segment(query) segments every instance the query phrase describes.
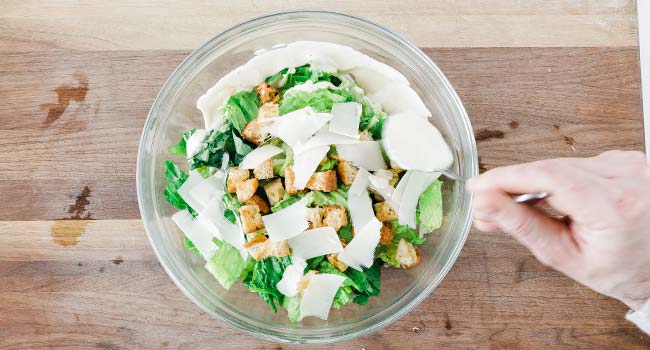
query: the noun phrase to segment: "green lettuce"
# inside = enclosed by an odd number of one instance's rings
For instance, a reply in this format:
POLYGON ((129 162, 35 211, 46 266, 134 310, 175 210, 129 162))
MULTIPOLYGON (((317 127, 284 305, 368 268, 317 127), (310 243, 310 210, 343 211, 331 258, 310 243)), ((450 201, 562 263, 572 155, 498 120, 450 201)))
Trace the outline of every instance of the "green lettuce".
POLYGON ((399 268, 401 265, 396 259, 396 253, 398 245, 399 244, 393 243, 388 247, 381 245, 377 248, 376 253, 376 257, 382 261, 387 265, 399 268))
POLYGON ((294 297, 285 297, 282 302, 281 306, 286 309, 288 314, 288 318, 290 322, 297 322, 301 320, 300 309, 301 301, 301 297, 298 293, 298 295, 294 297))
POLYGON ((406 225, 399 224, 397 220, 392 222, 393 228, 393 243, 399 243, 400 240, 403 239, 415 245, 419 245, 423 244, 427 239, 419 237, 418 232, 406 225))
POLYGON ((418 209, 416 213, 417 222, 420 226, 420 229, 427 233, 439 228, 442 224, 443 214, 442 191, 442 181, 436 180, 420 195, 418 203, 418 209))
POLYGON ((217 130, 211 130, 204 140, 205 146, 200 149, 191 157, 187 159, 191 169, 195 169, 203 167, 221 167, 222 158, 225 153, 229 153, 230 159, 234 159, 235 153, 236 155, 234 142, 232 136, 232 130, 229 124, 225 124, 217 130))
POLYGON ((187 179, 189 176, 185 173, 174 163, 166 159, 165 164, 165 177, 167 181, 167 185, 164 190, 164 197, 172 206, 180 210, 188 209, 194 217, 196 213, 177 192, 178 190, 187 179))
POLYGON ((231 223, 236 223, 236 216, 240 207, 244 205, 238 201, 236 195, 229 193, 227 193, 222 196, 222 202, 225 208, 224 215, 231 223))
POLYGON ((285 270, 292 262, 291 257, 286 256, 281 258, 271 257, 257 261, 254 266, 251 273, 245 278, 244 283, 250 291, 258 294, 264 301, 268 303, 271 309, 277 313, 276 301, 279 305, 283 305, 284 295, 279 292, 276 286, 281 279, 285 270))
POLYGON ((285 197, 280 201, 271 207, 270 210, 274 213, 283 209, 299 201, 306 196, 306 193, 297 193, 299 194, 291 195, 286 195, 285 193, 285 197))
POLYGON ((219 247, 219 248, 210 260, 206 263, 205 267, 217 280, 226 290, 230 289, 235 282, 241 278, 248 265, 249 261, 242 258, 238 250, 233 246, 225 242, 215 239, 214 241, 219 247))
POLYGON ((312 191, 313 195, 313 203, 318 206, 337 205, 347 206, 347 187, 341 187, 329 192, 316 191, 312 191))
POLYGON ((335 73, 312 71, 309 65, 304 65, 299 67, 295 67, 290 74, 288 67, 266 78, 265 81, 272 84, 277 85, 276 83, 284 76, 284 83, 282 86, 278 86, 278 90, 283 92, 293 87, 304 83, 309 80, 314 82, 323 81, 328 81, 337 86, 342 82, 335 73))
POLYGON ((321 165, 320 166, 317 171, 319 172, 323 172, 328 171, 333 169, 337 166, 338 162, 336 160, 332 159, 327 159, 325 163, 321 165))
POLYGON ((336 274, 346 277, 335 297, 336 304, 339 307, 347 304, 351 300, 358 304, 362 305, 366 303, 370 297, 375 296, 379 294, 381 285, 380 283, 381 261, 377 259, 374 264, 369 268, 364 268, 362 272, 349 267, 345 272, 339 271, 335 266, 328 261, 321 262, 319 269, 320 273, 336 274))
POLYGON ((240 91, 230 97, 228 101, 221 111, 224 119, 232 125, 234 129, 241 133, 246 125, 257 117, 258 111, 260 106, 260 102, 255 91, 240 91))
POLYGON ((293 164, 293 151, 291 147, 278 138, 273 138, 267 143, 281 148, 284 152, 277 155, 272 158, 274 170, 274 173, 282 177, 285 177, 284 171, 285 167, 293 164))
POLYGON ((186 157, 186 144, 188 139, 193 135, 196 130, 195 128, 184 133, 177 145, 168 148, 168 152, 186 157))
POLYGON ((198 249, 195 246, 191 240, 186 236, 184 236, 183 239, 183 244, 185 248, 186 248, 196 255, 200 257, 202 256, 198 249))
POLYGON ((284 95, 280 103, 279 109, 280 115, 283 115, 293 111, 301 109, 309 106, 318 112, 327 112, 331 111, 332 105, 336 103, 346 102, 346 98, 326 88, 322 89, 319 89, 312 92, 304 91, 293 91, 292 93, 284 95))
POLYGON ((349 222, 348 225, 344 226, 339 229, 338 234, 339 237, 347 242, 349 242, 353 239, 352 224, 353 223, 349 222))

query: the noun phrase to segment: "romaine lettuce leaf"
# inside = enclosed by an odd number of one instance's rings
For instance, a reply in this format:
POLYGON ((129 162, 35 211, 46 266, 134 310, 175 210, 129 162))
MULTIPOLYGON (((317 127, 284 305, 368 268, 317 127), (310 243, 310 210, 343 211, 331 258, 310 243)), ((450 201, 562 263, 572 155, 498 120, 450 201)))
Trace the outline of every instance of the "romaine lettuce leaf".
POLYGON ((246 125, 257 117, 260 104, 257 94, 254 90, 249 92, 245 91, 241 91, 231 96, 222 111, 223 118, 231 124, 235 130, 241 133, 246 125))
POLYGON ((347 206, 347 189, 341 187, 330 192, 312 191, 313 195, 313 200, 314 204, 318 206, 337 205, 347 206))
POLYGON ((351 220, 347 225, 340 228, 338 232, 338 236, 342 239, 349 243, 353 238, 352 225, 351 220))
POLYGON ((299 194, 291 195, 286 195, 285 193, 285 198, 280 201, 271 207, 270 210, 274 213, 283 209, 299 201, 304 197, 306 196, 306 193, 297 193, 299 194))
POLYGON ((184 236, 183 239, 183 243, 184 247, 191 251, 193 253, 200 257, 202 256, 198 249, 195 246, 191 240, 186 236, 184 236))
POLYGON ((287 310, 288 316, 289 321, 294 323, 300 321, 301 318, 300 313, 301 297, 299 293, 296 297, 285 297, 281 304, 281 306, 287 310))
POLYGON ((277 86, 279 91, 283 92, 297 85, 304 83, 309 80, 314 82, 325 81, 330 81, 333 85, 338 86, 341 82, 336 73, 323 72, 311 70, 310 65, 304 65, 299 67, 295 67, 290 74, 288 67, 270 76, 265 79, 266 82, 277 86), (284 83, 282 86, 278 86, 278 82, 284 75, 284 83))
POLYGON ((336 160, 332 159, 327 159, 324 164, 320 165, 320 167, 316 170, 319 172, 323 172, 334 169, 338 163, 336 160))
POLYGON ((295 91, 289 94, 285 94, 280 102, 279 111, 281 115, 310 106, 318 112, 327 112, 331 111, 332 105, 335 103, 346 102, 346 98, 328 89, 324 88, 323 89, 319 89, 312 92, 302 91, 295 91))
POLYGON ((282 258, 270 257, 256 262, 251 273, 245 278, 244 283, 251 292, 257 293, 265 302, 267 302, 273 311, 277 312, 276 300, 282 306, 284 295, 279 292, 276 286, 281 279, 286 267, 292 264, 291 257, 287 256, 282 258))
POLYGON ((443 215, 442 192, 442 181, 436 180, 420 195, 416 215, 417 222, 422 230, 427 233, 439 228, 442 224, 443 215))
POLYGON ((398 244, 401 238, 415 245, 419 245, 423 244, 426 240, 425 238, 421 238, 416 230, 413 229, 406 225, 400 225, 397 220, 392 222, 393 228, 393 244, 398 244))
POLYGON ((174 163, 166 159, 165 164, 165 177, 168 182, 163 194, 167 201, 174 207, 181 210, 186 209, 195 217, 196 213, 177 192, 181 185, 186 181, 189 176, 185 173, 174 163))
POLYGON ((196 127, 184 133, 177 145, 168 148, 168 152, 186 157, 186 145, 187 141, 192 135, 196 131, 196 127))
POLYGON ((224 215, 231 223, 236 223, 236 216, 239 211, 239 208, 244 205, 239 202, 235 194, 227 193, 222 196, 222 202, 225 208, 224 215))
POLYGON ((396 253, 398 245, 394 243, 387 247, 381 245, 377 248, 376 253, 376 257, 382 261, 387 265, 399 268, 401 266, 399 262, 396 261, 396 253))
POLYGON ((206 263, 205 267, 217 280, 226 290, 230 289, 235 282, 241 278, 242 274, 248 265, 248 261, 244 260, 237 249, 228 243, 215 239, 215 244, 219 245, 219 248, 212 258, 206 263))

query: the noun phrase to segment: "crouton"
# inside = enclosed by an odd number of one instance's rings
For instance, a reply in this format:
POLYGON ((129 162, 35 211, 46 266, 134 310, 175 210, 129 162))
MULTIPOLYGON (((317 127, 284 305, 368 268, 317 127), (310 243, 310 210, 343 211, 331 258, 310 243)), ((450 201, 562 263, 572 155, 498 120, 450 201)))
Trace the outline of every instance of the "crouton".
POLYGON ((263 235, 260 235, 255 237, 243 245, 250 255, 256 260, 261 260, 272 256, 280 258, 292 254, 287 239, 280 242, 273 242, 263 235))
POLYGON ((270 84, 266 82, 261 82, 256 88, 257 93, 260 101, 263 104, 270 102, 271 103, 275 103, 279 101, 280 97, 280 92, 270 84))
POLYGON ((294 195, 292 194, 297 194, 305 191, 304 189, 300 189, 296 188, 294 184, 295 180, 295 174, 291 166, 287 166, 284 168, 285 178, 285 191, 289 194, 294 195))
POLYGON ((273 163, 272 159, 267 159, 267 160, 263 162, 255 168, 253 170, 254 177, 260 180, 273 178, 274 174, 273 169, 273 163))
POLYGON ((322 172, 317 172, 312 175, 306 185, 308 189, 321 191, 326 192, 330 192, 337 189, 337 179, 336 172, 333 170, 322 172))
POLYGON ((252 257, 256 260, 260 260, 266 255, 267 247, 267 242, 268 240, 266 236, 262 235, 258 235, 253 238, 249 241, 244 244, 243 246, 252 257))
POLYGON ((259 108, 258 113, 257 120, 260 121, 265 119, 268 118, 279 116, 279 106, 278 104, 270 103, 265 103, 259 108))
POLYGON ((373 205, 375 213, 378 220, 383 221, 390 221, 397 220, 397 214, 395 210, 388 204, 390 203, 383 201, 385 202, 378 202, 373 205))
POLYGON ((405 171, 405 170, 398 168, 391 168, 390 170, 392 174, 392 177, 388 184, 392 186, 393 187, 395 187, 399 181, 400 179, 399 174, 405 171))
POLYGON ((243 203, 249 200, 255 193, 258 187, 258 181, 256 178, 252 178, 236 184, 236 192, 238 200, 243 203))
POLYGON ((318 271, 314 270, 310 270, 309 272, 304 275, 298 284, 297 290, 301 293, 299 294, 303 294, 308 285, 310 280, 313 275, 318 274, 318 271))
POLYGON ((252 205, 256 205, 258 206, 261 213, 266 214, 270 213, 270 208, 268 204, 265 199, 264 199, 260 196, 256 194, 255 194, 245 202, 245 204, 252 205))
POLYGON ((250 178, 250 171, 247 169, 239 169, 239 167, 231 167, 229 170, 227 182, 227 189, 228 193, 235 193, 237 184, 246 180, 250 178))
POLYGON ((347 209, 343 206, 323 206, 324 215, 323 220, 323 225, 332 227, 335 231, 339 231, 340 228, 348 224, 348 220, 347 209))
POLYGON ((400 264, 402 268, 407 269, 412 267, 416 265, 420 262, 420 257, 419 250, 412 244, 401 238, 397 247, 395 260, 400 264))
POLYGON ((348 267, 348 265, 338 260, 339 253, 334 253, 336 254, 329 254, 326 256, 328 261, 338 269, 339 271, 344 272, 348 267))
POLYGON ((267 129, 268 123, 263 123, 256 119, 247 124, 241 134, 242 138, 257 145, 259 145, 263 143, 270 134, 266 131, 267 129))
POLYGON ((285 191, 282 182, 283 181, 279 178, 265 185, 264 186, 264 190, 269 201, 271 206, 276 204, 283 199, 285 195, 285 191))
POLYGON ((337 165, 337 170, 339 178, 343 183, 347 185, 351 185, 358 171, 358 169, 352 165, 352 163, 345 161, 340 161, 337 165))
POLYGON ((391 246, 393 237, 394 235, 393 227, 392 223, 388 222, 383 222, 380 231, 380 241, 379 243, 385 246, 391 246))
POLYGON ((313 229, 323 227, 323 209, 318 207, 314 208, 306 208, 306 220, 308 221, 309 225, 309 229, 313 229))
POLYGON ((267 243, 266 257, 271 257, 271 256, 279 258, 282 257, 287 256, 291 254, 291 250, 287 239, 279 242, 273 242, 270 240, 268 240, 267 243))
POLYGON ((261 216, 259 207, 256 205, 245 205, 241 207, 240 206, 239 211, 242 223, 245 233, 251 233, 260 230, 264 228, 264 224, 261 216))

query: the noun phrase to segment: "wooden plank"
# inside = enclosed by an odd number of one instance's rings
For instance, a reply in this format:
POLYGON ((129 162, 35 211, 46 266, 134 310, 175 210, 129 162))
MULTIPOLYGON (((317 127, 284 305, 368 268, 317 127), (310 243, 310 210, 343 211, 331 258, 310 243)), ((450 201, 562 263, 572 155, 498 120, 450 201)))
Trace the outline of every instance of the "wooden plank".
MULTIPOLYGON (((134 178, 137 145, 148 109, 164 81, 188 52, 121 51, 116 52, 25 54, 6 54, 1 58, 0 75, 10 75, 14 78, 0 80, 0 93, 4 102, 0 107, 0 147, 4 156, 0 166, 0 192, 4 204, 0 220, 52 220, 70 217, 69 208, 87 185, 91 191, 85 213, 96 219, 133 219, 139 217, 134 178), (74 96, 85 80, 88 84, 84 100, 69 100, 67 108, 54 120, 49 123, 51 104, 58 105, 57 88, 65 96, 74 96)), ((594 155, 611 148, 638 149, 643 148, 642 119, 637 48, 495 48, 489 49, 425 49, 447 75, 463 100, 477 132, 487 129, 503 132, 503 139, 490 138, 479 142, 479 152, 484 168, 549 157, 594 155), (614 129, 618 137, 610 137, 614 129), (565 144, 571 138, 574 145, 565 144)))
MULTIPOLYGON (((243 334, 211 318, 186 299, 165 274, 149 248, 138 220, 91 221, 76 246, 62 247, 52 243, 48 230, 54 222, 5 222, 0 224, 0 325, 0 346, 4 349, 47 349, 53 346, 75 349, 186 349, 213 349, 216 343, 234 349, 297 349, 301 347, 274 345, 243 334)), ((614 300, 601 296, 537 262, 528 251, 506 235, 473 232, 455 266, 437 290, 411 313, 379 333, 336 346, 348 349, 412 349, 435 348, 472 349, 504 348, 517 349, 579 348, 600 349, 644 349, 650 346, 650 339, 624 320, 625 306, 614 300)), ((323 345, 315 349, 331 348, 323 345)))
POLYGON ((396 8, 394 1, 374 1, 356 2, 321 0, 307 2, 278 0, 216 3, 203 0, 176 2, 164 2, 151 0, 135 3, 128 1, 86 1, 82 4, 71 0, 52 2, 10 0, 3 3, 3 9, 0 13, 0 52, 47 51, 57 49, 90 50, 193 49, 216 34, 233 25, 256 16, 299 8, 312 9, 327 9, 364 17, 382 24, 406 36, 419 46, 442 47, 564 47, 631 46, 637 45, 635 0, 607 1, 540 0, 528 1, 496 0, 482 1, 421 1, 413 0, 401 1, 396 8))

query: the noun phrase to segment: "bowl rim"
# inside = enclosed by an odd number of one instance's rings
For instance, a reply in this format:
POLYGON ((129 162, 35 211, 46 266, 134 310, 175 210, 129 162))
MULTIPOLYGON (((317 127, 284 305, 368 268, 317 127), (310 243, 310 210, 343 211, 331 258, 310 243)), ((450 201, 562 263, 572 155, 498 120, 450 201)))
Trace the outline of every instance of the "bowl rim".
POLYGON ((136 185, 139 209, 145 230, 150 243, 165 272, 184 295, 203 311, 232 328, 265 340, 286 343, 313 344, 323 344, 349 340, 373 333, 398 320, 422 302, 441 282, 455 263, 464 245, 470 230, 473 196, 470 192, 466 197, 468 213, 463 222, 459 222, 459 227, 463 229, 454 246, 436 278, 420 291, 416 293, 414 298, 393 313, 388 317, 382 317, 376 322, 365 327, 354 326, 352 331, 344 333, 335 331, 326 337, 291 338, 285 337, 283 333, 275 331, 271 334, 262 332, 245 320, 238 319, 229 314, 217 312, 200 303, 181 282, 179 278, 165 262, 159 247, 153 242, 153 224, 146 219, 143 188, 143 164, 142 155, 147 145, 146 135, 156 118, 155 113, 161 103, 161 98, 168 95, 172 81, 178 80, 177 75, 186 68, 187 64, 211 50, 214 45, 231 34, 254 23, 272 18, 294 15, 321 15, 337 17, 362 23, 392 37, 416 54, 420 60, 428 66, 449 93, 449 97, 460 113, 465 130, 458 130, 469 134, 469 153, 474 155, 468 164, 471 176, 477 175, 478 171, 477 150, 469 117, 463 104, 456 91, 437 65, 419 48, 407 39, 384 26, 368 19, 339 12, 323 10, 306 10, 298 9, 271 13, 246 20, 232 26, 207 40, 199 47, 191 52, 173 71, 162 86, 149 111, 141 135, 136 163, 136 185))

